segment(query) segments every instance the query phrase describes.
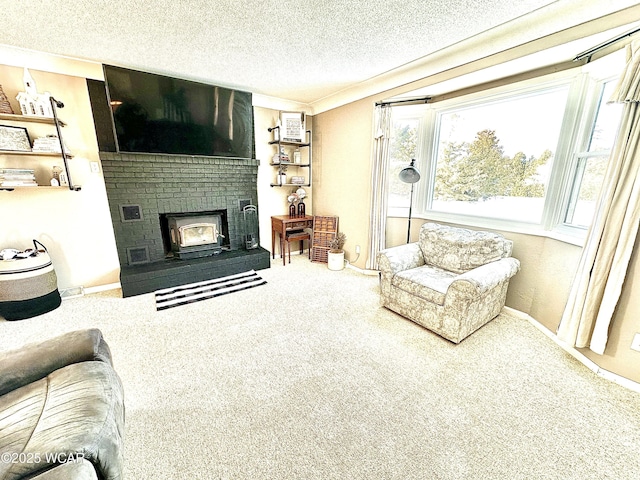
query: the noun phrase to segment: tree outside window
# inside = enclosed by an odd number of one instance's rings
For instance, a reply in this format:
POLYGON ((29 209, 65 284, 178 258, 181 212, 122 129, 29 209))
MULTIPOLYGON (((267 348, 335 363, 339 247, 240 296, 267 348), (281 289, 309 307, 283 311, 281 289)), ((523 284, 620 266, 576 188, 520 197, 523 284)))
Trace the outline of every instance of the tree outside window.
POLYGON ((480 104, 441 113, 439 117, 440 134, 438 154, 436 161, 434 190, 431 209, 438 211, 517 220, 534 223, 541 221, 550 172, 561 128, 568 87, 564 87, 517 95, 509 98, 480 104))
POLYGON ((402 169, 409 165, 412 158, 416 158, 417 154, 417 143, 420 121, 419 117, 396 116, 392 116, 392 125, 389 149, 389 208, 409 208, 409 201, 410 185, 399 181, 399 174, 402 169))
POLYGON ((550 150, 546 150, 538 157, 528 156, 522 152, 517 152, 512 158, 505 154, 494 130, 482 130, 471 143, 464 142, 458 143, 449 142, 445 147, 436 172, 435 200, 473 202, 484 201, 498 197, 518 197, 539 198, 543 197, 545 184, 539 174, 540 169, 547 164, 552 155, 550 150))

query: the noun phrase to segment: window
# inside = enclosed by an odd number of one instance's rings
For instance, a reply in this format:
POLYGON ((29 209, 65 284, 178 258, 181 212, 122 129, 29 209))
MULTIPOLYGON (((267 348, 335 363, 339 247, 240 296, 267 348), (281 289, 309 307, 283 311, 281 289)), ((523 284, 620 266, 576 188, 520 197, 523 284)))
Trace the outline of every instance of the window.
POLYGON ((568 206, 564 220, 565 225, 585 228, 589 226, 593 217, 598 193, 602 183, 620 119, 622 106, 618 104, 607 104, 607 99, 611 97, 615 86, 615 81, 610 81, 603 84, 600 89, 600 97, 598 101, 596 115, 586 140, 587 145, 585 150, 577 153, 577 162, 572 183, 568 206))
POLYGON ((547 230, 582 238, 593 217, 597 197, 615 138, 621 113, 620 106, 606 104, 617 82, 609 76, 611 71, 620 71, 625 63, 622 53, 619 58, 607 61, 606 68, 598 67, 598 60, 582 68, 427 105, 393 107, 389 173, 389 216, 405 216, 409 205, 410 185, 399 182, 398 173, 415 157, 423 178, 415 186, 413 209, 415 215, 432 219, 495 228, 515 228, 534 231, 547 230))
POLYGON ((561 87, 513 94, 500 99, 456 107, 438 114, 438 148, 435 160, 435 181, 430 210, 537 223, 541 223, 548 182, 561 129, 563 115, 568 93, 568 84, 561 87))
POLYGON ((392 110, 391 127, 391 133, 389 147, 389 180, 390 178, 388 204, 390 209, 408 209, 410 200, 410 185, 399 181, 399 175, 400 171, 407 166, 413 158, 417 158, 417 141, 420 130, 422 112, 416 110, 409 107, 392 110))

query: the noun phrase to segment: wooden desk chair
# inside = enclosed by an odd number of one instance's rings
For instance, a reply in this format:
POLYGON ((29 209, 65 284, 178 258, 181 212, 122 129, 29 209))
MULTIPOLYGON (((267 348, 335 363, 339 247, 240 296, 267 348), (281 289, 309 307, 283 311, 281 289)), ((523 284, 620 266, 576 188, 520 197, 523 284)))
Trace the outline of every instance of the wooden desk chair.
MULTIPOLYGON (((286 233, 284 240, 286 244, 286 252, 287 250, 290 264, 291 260, 291 242, 296 241, 300 241, 300 253, 302 254, 304 251, 304 240, 311 241, 311 236, 309 232, 302 230, 294 230, 286 233)), ((311 246, 309 243, 309 260, 311 257, 311 246)))

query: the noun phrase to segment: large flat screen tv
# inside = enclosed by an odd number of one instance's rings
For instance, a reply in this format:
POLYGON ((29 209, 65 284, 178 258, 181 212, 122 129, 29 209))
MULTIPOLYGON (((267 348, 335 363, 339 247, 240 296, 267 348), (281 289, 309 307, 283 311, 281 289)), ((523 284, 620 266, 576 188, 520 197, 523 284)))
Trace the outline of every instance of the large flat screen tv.
POLYGON ((252 93, 106 65, 104 69, 106 86, 114 122, 118 151, 123 152, 181 154, 249 158, 254 158, 252 93))

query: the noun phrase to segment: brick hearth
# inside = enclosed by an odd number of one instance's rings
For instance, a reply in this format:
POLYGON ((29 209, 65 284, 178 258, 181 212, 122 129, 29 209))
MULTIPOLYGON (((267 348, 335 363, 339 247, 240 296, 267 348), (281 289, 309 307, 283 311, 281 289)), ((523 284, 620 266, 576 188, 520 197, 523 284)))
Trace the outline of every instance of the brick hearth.
POLYGON ((148 292, 184 283, 184 272, 187 265, 184 260, 166 259, 166 249, 162 238, 160 214, 226 210, 229 227, 229 242, 231 250, 198 262, 198 271, 207 278, 215 278, 251 269, 269 268, 269 252, 261 248, 253 251, 243 251, 241 206, 248 202, 257 206, 257 182, 258 160, 206 157, 138 154, 120 154, 108 152, 100 152, 101 159, 121 270, 121 282, 125 296, 148 292), (151 277, 148 285, 124 289, 131 282, 131 278, 143 278, 138 275, 144 272, 151 277), (134 214, 128 218, 125 212, 134 214), (246 255, 247 259, 239 260, 246 255))

